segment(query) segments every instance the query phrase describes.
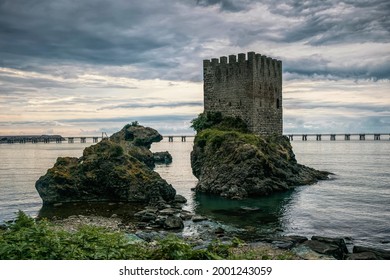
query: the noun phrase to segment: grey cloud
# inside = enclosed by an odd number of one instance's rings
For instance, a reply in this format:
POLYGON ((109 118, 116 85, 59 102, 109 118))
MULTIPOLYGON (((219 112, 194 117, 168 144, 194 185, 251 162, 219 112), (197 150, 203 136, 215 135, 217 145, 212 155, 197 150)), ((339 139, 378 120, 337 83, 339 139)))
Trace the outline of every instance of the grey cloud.
POLYGON ((293 0, 289 1, 272 1, 273 5, 268 1, 270 11, 276 14, 281 14, 287 17, 302 18, 301 23, 290 28, 286 29, 281 41, 288 42, 293 42, 301 40, 307 40, 308 44, 315 45, 332 44, 342 42, 365 42, 369 41, 384 42, 389 42, 390 38, 390 20, 388 16, 390 9, 390 2, 381 0, 373 1, 340 1, 336 0, 320 1, 306 1, 293 0))
POLYGON ((385 133, 389 133, 390 117, 371 115, 373 116, 366 116, 358 119, 345 116, 332 116, 331 121, 327 116, 321 117, 304 118, 302 117, 294 117, 286 116, 284 120, 284 134, 295 133, 385 133))
MULTIPOLYGON (((283 59, 283 71, 286 73, 291 73, 306 76, 310 76, 319 75, 327 77, 327 76, 331 76, 339 78, 356 79, 372 79, 376 80, 383 79, 390 79, 390 63, 385 59, 381 59, 378 56, 378 60, 374 62, 370 61, 364 62, 364 58, 360 59, 356 57, 356 61, 348 61, 349 65, 348 67, 344 66, 343 63, 338 64, 333 62, 333 66, 330 59, 331 58, 325 58, 319 55, 314 55, 307 57, 303 57, 296 59, 291 59, 287 58, 283 59)), ((286 78, 296 79, 296 76, 292 75, 286 78)))
POLYGON ((107 106, 100 108, 97 110, 102 110, 124 108, 146 108, 165 107, 169 107, 167 108, 176 107, 183 107, 187 106, 190 107, 194 107, 203 106, 203 102, 173 102, 157 103, 131 102, 133 103, 119 104, 120 105, 107 106))
MULTIPOLYGON (((347 43, 381 42, 388 43, 390 39, 390 21, 388 14, 390 3, 384 0, 364 1, 345 0, 341 2, 334 0, 321 1, 275 0, 254 1, 248 0, 201 0, 181 1, 177 0, 155 1, 148 0, 132 2, 123 0, 111 1, 19 0, 10 1, 0 0, 0 66, 29 70, 45 71, 44 65, 59 66, 74 63, 84 63, 98 67, 108 65, 132 65, 136 69, 128 75, 137 78, 202 81, 201 60, 211 56, 226 55, 226 53, 218 53, 220 48, 226 50, 239 48, 247 52, 249 46, 261 46, 270 42, 277 47, 303 42, 313 46, 325 45, 339 47, 347 43), (258 20, 247 21, 245 12, 258 8, 258 20), (268 19, 262 18, 263 13, 257 5, 271 13, 268 19), (220 11, 208 7, 218 5, 220 11), (292 24, 289 19, 296 19, 292 24), (230 17, 230 13, 234 13, 234 17, 230 17)), ((327 68, 327 60, 315 60, 316 63, 302 68, 306 58, 296 62, 292 61, 289 53, 276 53, 285 59, 285 71, 309 76, 314 73, 322 75, 332 74, 354 79, 361 78, 389 79, 388 60, 379 65, 361 64, 361 69, 342 66, 338 69, 327 68)), ((62 77, 73 77, 70 73, 61 73, 62 77)), ((255 51, 268 52, 260 49, 255 51)))
POLYGON ((248 4, 249 4, 253 1, 247 0, 196 0, 196 4, 200 6, 212 6, 217 5, 219 6, 221 10, 232 12, 236 12, 244 10, 248 8, 248 4))
POLYGON ((349 102, 351 103, 333 102, 326 102, 312 101, 308 102, 303 100, 292 98, 286 97, 282 99, 285 105, 285 106, 292 110, 297 109, 314 109, 327 108, 331 109, 335 111, 344 111, 348 110, 357 112, 358 111, 369 111, 372 113, 384 113, 390 116, 390 109, 388 105, 376 104, 364 104, 356 102, 355 103, 349 102))

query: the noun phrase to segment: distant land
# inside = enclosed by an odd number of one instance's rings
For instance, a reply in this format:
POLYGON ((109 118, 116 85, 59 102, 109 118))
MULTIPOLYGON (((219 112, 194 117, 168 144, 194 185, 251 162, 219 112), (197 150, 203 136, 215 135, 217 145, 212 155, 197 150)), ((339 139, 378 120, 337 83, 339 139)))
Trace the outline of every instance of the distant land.
POLYGON ((30 142, 34 143, 43 142, 51 142, 60 140, 62 141, 66 139, 61 136, 62 135, 19 135, 15 136, 0 136, 0 144, 8 143, 21 142, 19 143, 30 142))

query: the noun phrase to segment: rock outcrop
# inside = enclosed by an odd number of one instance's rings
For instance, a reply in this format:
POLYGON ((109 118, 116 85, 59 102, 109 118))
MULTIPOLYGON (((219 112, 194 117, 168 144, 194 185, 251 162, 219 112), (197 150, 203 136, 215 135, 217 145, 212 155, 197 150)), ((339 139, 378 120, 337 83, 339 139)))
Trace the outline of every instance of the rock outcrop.
POLYGON ((163 137, 154 129, 133 124, 127 125, 120 131, 112 135, 109 139, 105 139, 95 145, 85 148, 81 158, 67 157, 59 157, 56 163, 44 176, 40 177, 35 186, 45 205, 64 202, 87 201, 108 201, 141 202, 149 203, 161 201, 170 201, 174 199, 176 192, 174 188, 163 179, 153 170, 154 164, 153 154, 149 149, 152 143, 160 141, 163 137))
POLYGON ((193 150, 191 154, 191 162, 193 174, 199 179, 195 191, 213 194, 233 199, 241 199, 246 197, 263 196, 279 191, 287 190, 295 186, 311 184, 328 177, 329 173, 316 170, 297 163, 288 138, 283 136, 261 136, 233 129, 226 128, 222 120, 221 124, 200 130, 195 137, 193 150))

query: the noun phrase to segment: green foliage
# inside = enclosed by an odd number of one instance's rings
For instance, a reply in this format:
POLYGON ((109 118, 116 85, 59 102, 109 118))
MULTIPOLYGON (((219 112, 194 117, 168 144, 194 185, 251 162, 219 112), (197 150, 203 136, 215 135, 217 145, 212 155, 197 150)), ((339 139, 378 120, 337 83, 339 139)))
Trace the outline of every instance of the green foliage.
MULTIPOLYGON (((210 244, 207 249, 194 249, 192 245, 173 235, 170 235, 163 239, 150 243, 135 243, 128 239, 125 234, 118 232, 110 232, 102 228, 90 226, 83 226, 75 232, 68 232, 54 227, 49 223, 45 221, 36 221, 22 212, 19 212, 17 218, 14 222, 8 224, 6 230, 0 230, 0 260, 88 260, 100 259, 105 260, 134 259, 146 260, 149 259, 178 260, 227 259, 238 259, 237 255, 242 259, 254 259, 259 256, 253 252, 236 254, 232 249, 239 248, 243 242, 235 238, 231 243, 227 244, 215 241, 210 244)), ((291 257, 289 254, 278 256, 279 259, 287 259, 291 257)), ((264 254, 263 259, 268 258, 264 254)))
POLYGON ((219 148, 223 142, 228 141, 232 141, 236 143, 240 142, 250 144, 256 146, 261 145, 265 140, 264 138, 250 133, 244 133, 237 131, 229 131, 222 130, 215 128, 210 129, 206 129, 197 134, 196 139, 195 137, 195 142, 198 146, 202 148, 206 146, 206 144, 211 146, 214 150, 215 149, 219 148))
POLYGON ((192 123, 191 127, 198 133, 202 131, 209 128, 214 128, 222 130, 234 130, 242 132, 248 132, 248 129, 246 123, 238 117, 223 117, 221 112, 207 112, 206 114, 204 113, 199 114, 197 118, 194 119, 190 122, 192 123))
POLYGON ((133 121, 131 124, 131 126, 139 126, 139 122, 137 121, 133 121))

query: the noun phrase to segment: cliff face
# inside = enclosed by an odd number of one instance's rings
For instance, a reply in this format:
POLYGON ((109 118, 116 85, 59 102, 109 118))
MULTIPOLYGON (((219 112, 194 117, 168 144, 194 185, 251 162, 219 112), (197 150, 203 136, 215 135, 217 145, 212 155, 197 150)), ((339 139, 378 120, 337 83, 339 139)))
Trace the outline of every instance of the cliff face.
POLYGON ((283 136, 262 136, 231 130, 221 130, 217 128, 208 128, 199 132, 195 138, 194 146, 191 156, 191 162, 193 173, 199 180, 195 191, 214 194, 233 199, 241 199, 246 197, 261 196, 289 189, 295 186, 311 184, 328 177, 329 172, 318 171, 297 163, 288 138, 283 136))
POLYGON ((149 149, 152 142, 160 141, 163 137, 153 129, 135 125, 126 125, 122 130, 97 144, 86 148, 81 158, 65 157, 60 157, 52 168, 36 182, 36 188, 44 203, 49 204, 63 202, 86 201, 112 201, 135 202, 152 202, 161 200, 168 201, 173 200, 176 193, 175 189, 151 169, 154 165, 153 155, 149 149))

